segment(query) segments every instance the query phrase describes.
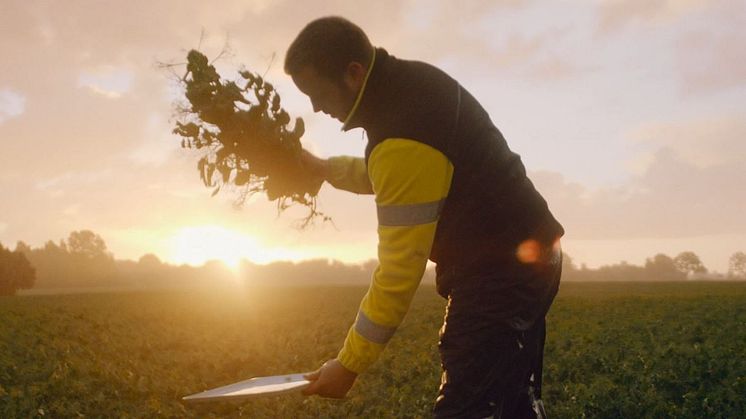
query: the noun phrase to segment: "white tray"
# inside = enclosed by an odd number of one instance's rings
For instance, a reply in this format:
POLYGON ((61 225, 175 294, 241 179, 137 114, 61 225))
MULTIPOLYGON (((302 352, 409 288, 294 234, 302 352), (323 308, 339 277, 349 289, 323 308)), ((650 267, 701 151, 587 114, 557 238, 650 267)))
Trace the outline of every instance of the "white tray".
POLYGON ((258 377, 228 385, 208 390, 195 394, 183 397, 182 400, 191 402, 225 400, 237 400, 271 395, 275 395, 287 393, 298 393, 303 389, 309 386, 310 382, 303 377, 303 374, 290 374, 264 377, 258 377))

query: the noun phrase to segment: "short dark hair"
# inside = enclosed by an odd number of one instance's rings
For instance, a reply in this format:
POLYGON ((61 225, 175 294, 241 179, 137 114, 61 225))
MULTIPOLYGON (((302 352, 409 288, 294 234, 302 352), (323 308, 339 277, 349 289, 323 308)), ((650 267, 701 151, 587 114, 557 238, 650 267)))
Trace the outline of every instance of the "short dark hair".
POLYGON ((320 75, 335 81, 339 80, 350 62, 358 62, 367 67, 372 59, 373 48, 367 36, 360 27, 342 17, 332 16, 317 19, 306 25, 289 47, 285 58, 284 71, 291 76, 310 64, 320 75))

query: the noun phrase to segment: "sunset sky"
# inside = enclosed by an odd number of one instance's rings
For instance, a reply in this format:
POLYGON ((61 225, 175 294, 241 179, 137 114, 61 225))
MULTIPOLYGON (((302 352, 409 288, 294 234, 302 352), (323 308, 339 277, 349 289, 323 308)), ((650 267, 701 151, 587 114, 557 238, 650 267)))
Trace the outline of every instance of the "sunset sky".
POLYGON ((240 209, 233 208, 234 194, 222 193, 212 199, 196 173, 197 154, 179 148, 179 138, 171 134, 173 102, 179 90, 157 62, 182 62, 188 50, 199 46, 209 56, 216 56, 227 42, 231 54, 218 62, 219 72, 232 76, 240 66, 263 73, 276 86, 289 113, 306 119, 305 147, 322 156, 363 154, 365 140, 362 130, 340 133, 340 122, 312 112, 310 104, 281 69, 286 48, 307 21, 326 15, 343 15, 362 27, 374 44, 401 58, 424 60, 444 69, 481 101, 513 150, 521 155, 531 177, 567 230, 562 246, 576 261, 592 267, 623 261, 639 264, 659 251, 673 256, 688 249, 698 253, 707 267, 725 272, 730 254, 746 250, 746 8, 744 1, 644 0, 365 1, 319 1, 249 0, 210 2, 191 1, 0 1, 0 218, 0 243, 13 248, 19 239, 35 247, 51 239, 57 241, 75 230, 90 229, 101 235, 118 259, 135 259, 150 252, 169 262, 198 264, 215 257, 233 263, 242 257, 260 263, 281 259, 333 258, 353 262, 376 257, 376 218, 373 197, 340 192, 325 184, 319 196, 319 208, 335 220, 301 232, 292 226, 302 212, 277 216, 275 204, 257 196, 240 209))

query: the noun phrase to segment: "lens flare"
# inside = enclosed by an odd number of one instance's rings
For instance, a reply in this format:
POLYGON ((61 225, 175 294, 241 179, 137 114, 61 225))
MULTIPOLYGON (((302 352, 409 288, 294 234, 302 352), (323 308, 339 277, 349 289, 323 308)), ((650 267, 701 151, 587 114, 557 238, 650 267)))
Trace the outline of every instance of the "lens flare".
POLYGON ((516 250, 516 257, 521 263, 528 264, 535 263, 539 261, 541 254, 541 247, 539 242, 533 239, 528 239, 519 244, 516 250))

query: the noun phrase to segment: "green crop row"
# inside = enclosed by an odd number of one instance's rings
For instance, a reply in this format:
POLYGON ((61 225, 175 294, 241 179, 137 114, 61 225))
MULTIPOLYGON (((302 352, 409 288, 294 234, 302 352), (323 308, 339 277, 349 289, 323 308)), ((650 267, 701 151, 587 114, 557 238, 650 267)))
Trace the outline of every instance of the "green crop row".
MULTIPOLYGON (((336 401, 291 395, 262 398, 239 403, 183 404, 180 397, 250 377, 312 370, 335 355, 356 312, 364 287, 265 288, 199 291, 165 291, 0 298, 0 418, 47 417, 428 417, 437 390, 440 370, 436 339, 445 303, 430 286, 422 286, 405 321, 378 363, 359 379, 346 401, 336 401)), ((549 329, 546 349, 544 399, 551 418, 743 418, 746 410, 746 283, 681 283, 640 284, 564 283, 548 320, 549 329)))

